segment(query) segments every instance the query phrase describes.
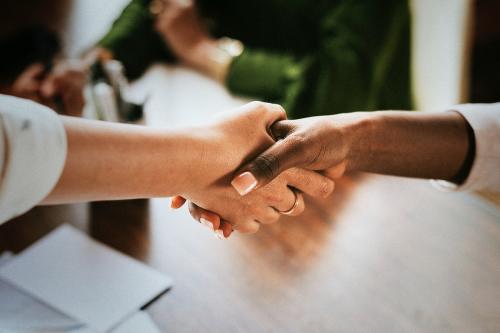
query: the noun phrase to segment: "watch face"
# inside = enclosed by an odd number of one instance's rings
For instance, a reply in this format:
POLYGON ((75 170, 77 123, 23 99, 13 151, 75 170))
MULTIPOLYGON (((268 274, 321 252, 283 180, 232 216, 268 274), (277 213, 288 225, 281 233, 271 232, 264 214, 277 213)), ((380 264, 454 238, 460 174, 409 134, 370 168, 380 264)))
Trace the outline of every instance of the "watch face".
POLYGON ((165 0, 154 0, 150 2, 149 9, 150 13, 154 16, 157 16, 161 14, 166 6, 164 5, 166 5, 164 1, 165 0))
MULTIPOLYGON (((169 4, 168 0, 152 0, 149 6, 149 10, 150 12, 153 16, 157 16, 161 14, 166 8, 169 4)), ((174 0, 170 0, 170 4, 174 1, 176 6, 183 8, 185 8, 189 7, 193 5, 193 0, 174 0)))
POLYGON ((225 37, 224 37, 219 40, 219 48, 228 53, 231 57, 235 57, 240 55, 243 51, 244 47, 242 43, 238 40, 232 39, 225 37))

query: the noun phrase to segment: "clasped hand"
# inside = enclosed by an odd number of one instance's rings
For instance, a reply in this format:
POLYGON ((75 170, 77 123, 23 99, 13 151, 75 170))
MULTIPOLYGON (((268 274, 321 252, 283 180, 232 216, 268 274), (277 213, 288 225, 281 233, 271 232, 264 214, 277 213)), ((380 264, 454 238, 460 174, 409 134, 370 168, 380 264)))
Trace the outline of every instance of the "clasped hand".
POLYGON ((254 169, 250 169, 245 165, 267 150, 279 148, 282 141, 276 144, 275 136, 293 124, 286 120, 285 111, 280 106, 258 102, 253 102, 218 119, 203 131, 207 144, 199 161, 198 173, 192 175, 192 179, 199 179, 197 189, 186 193, 182 193, 172 199, 172 208, 180 208, 188 199, 190 213, 197 220, 214 230, 219 236, 228 237, 234 230, 244 233, 255 233, 261 225, 276 222, 282 214, 291 215, 299 215, 304 209, 303 193, 316 197, 328 197, 334 189, 333 180, 318 172, 314 166, 306 168, 296 168, 290 165, 280 167, 278 161, 269 154, 259 157, 249 165, 257 165, 261 172, 257 174, 254 169), (268 178, 260 179, 261 174, 268 178), (251 174, 248 170, 255 171, 251 174))

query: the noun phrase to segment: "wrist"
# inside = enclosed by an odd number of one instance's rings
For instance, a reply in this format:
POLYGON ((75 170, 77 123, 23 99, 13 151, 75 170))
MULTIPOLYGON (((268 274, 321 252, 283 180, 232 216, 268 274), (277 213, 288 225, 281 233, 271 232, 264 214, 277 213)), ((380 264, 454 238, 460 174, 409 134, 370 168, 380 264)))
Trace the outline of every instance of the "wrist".
POLYGON ((174 177, 168 177, 173 180, 169 189, 170 195, 179 195, 189 197, 189 194, 205 186, 206 180, 204 176, 208 168, 208 157, 210 153, 210 142, 208 135, 204 135, 206 132, 198 128, 189 128, 171 132, 168 136, 163 145, 164 149, 170 153, 166 161, 171 167, 164 169, 174 177))
POLYGON ((224 37, 217 40, 211 39, 207 39, 203 40, 196 45, 190 55, 189 63, 214 79, 222 83, 225 82, 230 66, 234 58, 240 55, 243 51, 243 44, 239 41, 224 37))
POLYGON ((378 125, 377 117, 371 113, 361 112, 357 112, 346 115, 348 119, 342 127, 343 146, 345 147, 345 155, 346 169, 349 171, 362 171, 365 165, 369 162, 373 155, 373 137, 374 127, 378 125))
POLYGON ((187 64, 196 68, 201 71, 206 72, 210 67, 212 62, 211 55, 216 52, 217 49, 216 40, 209 38, 202 39, 194 44, 191 48, 187 49, 181 57, 187 64))

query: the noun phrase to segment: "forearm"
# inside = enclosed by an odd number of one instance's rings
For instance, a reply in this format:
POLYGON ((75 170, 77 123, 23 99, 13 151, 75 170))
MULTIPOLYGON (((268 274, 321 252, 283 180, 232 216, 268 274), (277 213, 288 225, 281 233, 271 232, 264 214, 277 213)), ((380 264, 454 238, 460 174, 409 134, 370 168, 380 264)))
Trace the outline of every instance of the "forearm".
POLYGON ((116 124, 63 117, 68 143, 68 151, 64 170, 55 188, 44 201, 45 204, 103 200, 125 199, 169 196, 184 193, 189 183, 189 178, 193 176, 192 169, 203 150, 203 144, 191 134, 188 135, 185 131, 167 131, 131 125, 116 124))
POLYGON ((463 166, 469 151, 469 135, 465 119, 459 114, 455 112, 432 113, 388 112, 382 111, 362 115, 351 137, 351 147, 348 159, 347 169, 391 175, 424 178, 440 179, 453 181, 463 166))

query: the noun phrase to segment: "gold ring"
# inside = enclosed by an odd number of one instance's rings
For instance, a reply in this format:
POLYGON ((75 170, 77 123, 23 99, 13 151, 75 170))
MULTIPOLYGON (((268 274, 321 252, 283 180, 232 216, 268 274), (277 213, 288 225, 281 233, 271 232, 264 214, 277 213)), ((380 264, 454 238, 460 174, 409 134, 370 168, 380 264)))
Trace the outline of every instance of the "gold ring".
POLYGON ((283 211, 278 211, 280 214, 285 215, 293 215, 296 208, 298 207, 299 203, 299 196, 301 199, 302 195, 301 193, 297 193, 296 191, 292 190, 293 194, 294 192, 295 200, 293 205, 289 210, 283 211))

